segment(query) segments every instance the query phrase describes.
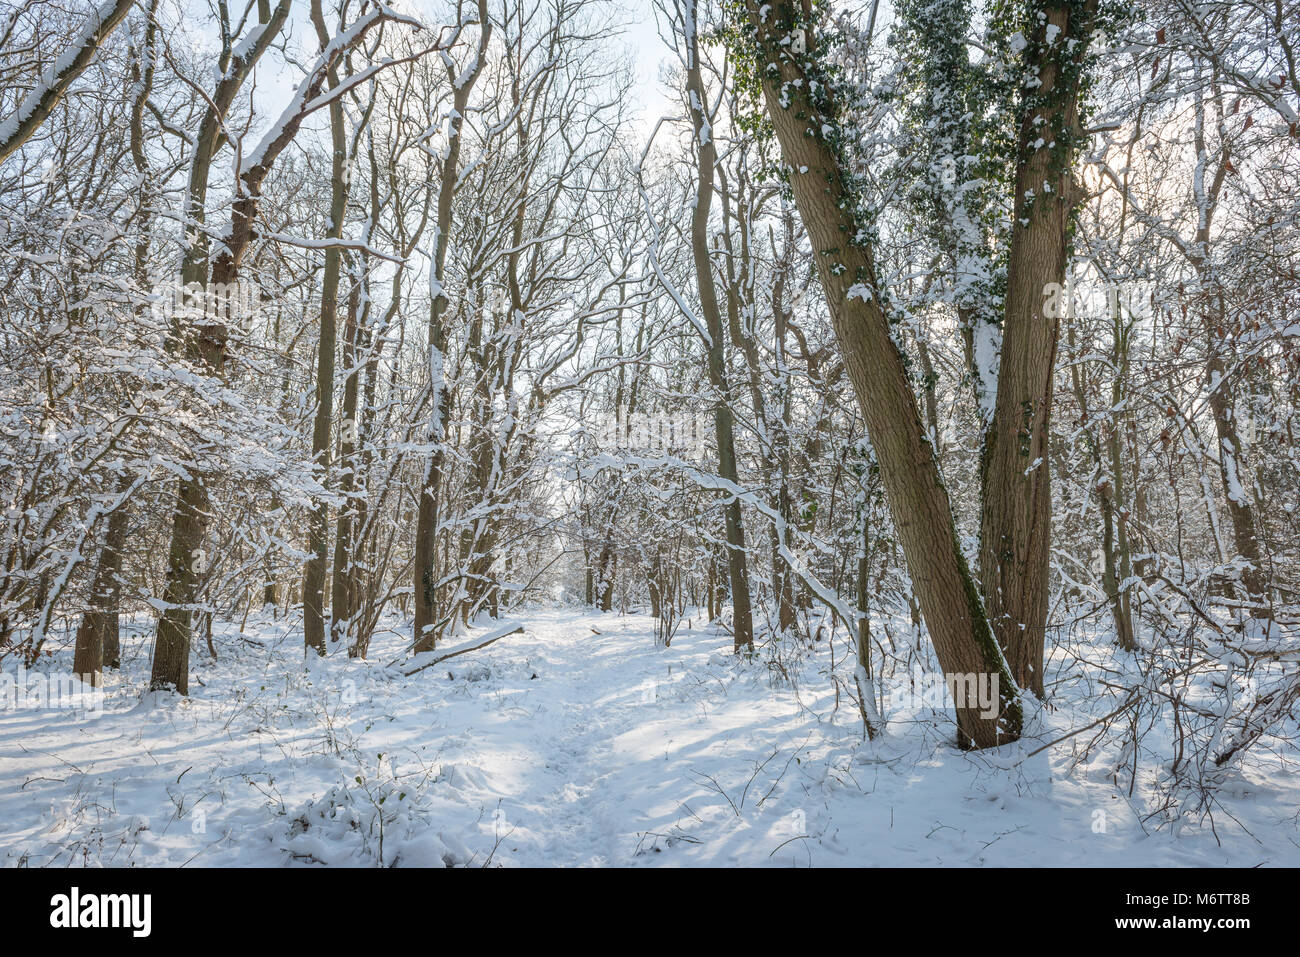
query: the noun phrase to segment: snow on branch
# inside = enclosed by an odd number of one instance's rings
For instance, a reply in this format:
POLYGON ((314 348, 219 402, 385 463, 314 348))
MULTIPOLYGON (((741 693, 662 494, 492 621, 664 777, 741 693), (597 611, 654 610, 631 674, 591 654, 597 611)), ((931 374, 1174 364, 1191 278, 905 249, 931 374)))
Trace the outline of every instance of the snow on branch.
MULTIPOLYGON (((389 6, 379 5, 364 13, 346 29, 332 38, 298 87, 293 97, 276 122, 253 150, 243 155, 237 162, 237 174, 242 181, 258 168, 267 166, 295 135, 303 120, 355 86, 353 81, 362 82, 371 78, 381 69, 414 59, 418 54, 398 60, 386 60, 363 71, 323 95, 320 91, 328 74, 346 52, 356 46, 372 28, 387 20, 406 24, 417 30, 423 30, 423 24, 411 17, 395 12, 389 6)), ((436 44, 430 48, 429 52, 438 48, 436 44)))
POLYGON ((47 70, 37 85, 32 89, 14 114, 0 124, 0 164, 4 161, 35 133, 62 99, 70 86, 93 62, 101 44, 119 25, 134 4, 135 0, 105 0, 88 19, 72 43, 47 70))

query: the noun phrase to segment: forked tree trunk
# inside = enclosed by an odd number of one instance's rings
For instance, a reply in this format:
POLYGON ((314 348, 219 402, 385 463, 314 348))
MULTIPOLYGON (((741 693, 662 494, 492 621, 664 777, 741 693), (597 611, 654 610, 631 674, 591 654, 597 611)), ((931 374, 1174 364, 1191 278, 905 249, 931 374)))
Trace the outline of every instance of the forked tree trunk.
POLYGON ((769 4, 748 0, 749 25, 758 44, 755 67, 785 164, 795 171, 790 178, 795 201, 816 257, 816 265, 844 362, 866 421, 890 507, 923 614, 945 675, 960 686, 956 714, 960 742, 984 748, 1015 739, 1021 733, 1022 715, 1017 688, 989 626, 977 586, 960 547, 947 494, 923 426, 899 345, 881 302, 872 249, 856 213, 857 199, 844 177, 839 154, 828 136, 838 138, 841 108, 813 56, 791 53, 790 37, 796 26, 812 31, 797 5, 789 0, 769 4), (972 683, 996 693, 996 705, 982 710, 967 692, 972 683))
MULTIPOLYGON (((181 694, 188 694, 188 667, 191 633, 190 610, 197 597, 199 562, 210 513, 207 477, 196 470, 180 482, 175 508, 164 593, 165 609, 157 628, 150 689, 172 688, 181 694)), ((386 8, 373 8, 355 23, 344 39, 337 41, 315 71, 306 78, 295 97, 300 109, 285 117, 268 134, 247 166, 239 170, 239 189, 231 211, 230 224, 211 269, 210 280, 215 287, 228 287, 239 280, 241 263, 253 239, 263 182, 280 154, 294 138, 314 103, 323 105, 319 98, 326 76, 348 49, 362 41, 369 30, 393 14, 386 8)), ((224 376, 229 330, 220 316, 207 317, 185 336, 189 359, 215 377, 224 376)))

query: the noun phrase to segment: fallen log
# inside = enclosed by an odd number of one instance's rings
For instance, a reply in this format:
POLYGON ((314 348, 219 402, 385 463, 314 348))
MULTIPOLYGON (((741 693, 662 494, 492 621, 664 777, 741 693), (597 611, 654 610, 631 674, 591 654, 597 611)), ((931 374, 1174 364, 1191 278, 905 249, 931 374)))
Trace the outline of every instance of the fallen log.
POLYGON ((410 676, 428 668, 455 657, 474 651, 479 650, 507 636, 524 632, 523 624, 515 622, 507 624, 490 633, 489 637, 474 645, 446 653, 423 663, 412 669, 404 672, 405 676, 410 676))

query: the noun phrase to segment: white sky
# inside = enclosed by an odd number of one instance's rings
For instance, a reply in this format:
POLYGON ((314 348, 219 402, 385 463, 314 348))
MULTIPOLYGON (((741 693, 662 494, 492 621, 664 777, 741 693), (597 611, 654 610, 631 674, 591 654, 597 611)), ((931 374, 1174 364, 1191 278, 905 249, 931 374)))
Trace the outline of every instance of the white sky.
POLYGON ((625 41, 635 51, 637 84, 632 92, 641 111, 638 130, 643 136, 649 133, 657 119, 673 106, 659 79, 660 64, 673 58, 673 53, 664 43, 657 32, 652 0, 623 0, 629 26, 625 41))
MULTIPOLYGON (((674 54, 662 41, 656 27, 653 0, 611 0, 609 7, 615 21, 626 26, 622 36, 616 41, 632 54, 636 81, 631 94, 639 115, 634 127, 638 140, 644 141, 659 117, 676 108, 659 79, 661 64, 674 60, 674 54)), ((275 54, 264 59, 258 69, 256 99, 264 120, 273 119, 287 102, 299 77, 297 68, 286 66, 275 54)), ((214 50, 219 37, 208 0, 179 0, 180 7, 186 11, 188 33, 198 46, 214 50)), ((304 63, 310 60, 316 51, 315 35, 308 18, 308 2, 294 4, 288 31, 292 39, 290 49, 298 50, 304 63)), ((438 20, 433 11, 446 8, 436 0, 388 0, 396 9, 410 12, 431 24, 438 20)), ((237 0, 230 4, 232 18, 238 18, 245 5, 237 0)))

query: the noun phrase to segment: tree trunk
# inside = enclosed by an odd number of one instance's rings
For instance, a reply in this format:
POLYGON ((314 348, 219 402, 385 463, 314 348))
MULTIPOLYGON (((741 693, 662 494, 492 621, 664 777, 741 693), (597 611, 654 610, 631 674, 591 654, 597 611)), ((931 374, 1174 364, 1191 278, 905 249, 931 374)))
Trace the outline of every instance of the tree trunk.
POLYGON ((981 581, 988 617, 1018 684, 1042 696, 1050 553, 1051 495, 1048 438, 1060 320, 1044 315, 1048 286, 1064 282, 1069 222, 1081 193, 1071 174, 1071 145, 1081 137, 1077 114, 1080 65, 1091 33, 1093 3, 1089 0, 1072 20, 1070 4, 1044 4, 1045 16, 1034 30, 1025 53, 1026 71, 1041 82, 1021 107, 1007 294, 996 402, 982 453, 981 581), (1056 41, 1049 45, 1045 37, 1049 28, 1056 31, 1056 41))
MULTIPOLYGON (((316 408, 313 425, 312 452, 322 483, 329 480, 337 326, 338 296, 342 259, 341 249, 335 244, 326 248, 320 305, 316 387, 316 408)), ((326 654, 325 613, 325 588, 329 551, 329 507, 323 500, 313 506, 309 522, 308 558, 304 569, 303 602, 304 646, 322 655, 326 654)), ((347 136, 342 100, 336 99, 328 106, 332 144, 331 163, 331 201, 326 238, 337 241, 342 235, 348 195, 347 171, 347 136)), ((310 15, 322 51, 331 39, 324 17, 321 0, 312 0, 310 15)), ((333 69, 329 72, 328 85, 332 89, 339 84, 338 71, 333 69)))
POLYGON ((996 689, 997 706, 984 710, 960 694, 956 714, 960 742, 983 748, 1016 739, 1023 721, 1018 691, 987 621, 978 590, 959 545, 948 497, 921 420, 902 354, 881 301, 872 248, 857 209, 858 202, 837 149, 841 104, 814 56, 793 56, 785 40, 798 24, 813 47, 812 24, 790 0, 762 6, 751 0, 746 4, 758 49, 756 66, 767 107, 786 164, 796 171, 790 178, 795 201, 816 257, 816 265, 844 362, 864 416, 913 583, 943 671, 952 681, 996 689))
MULTIPOLYGON (((180 483, 175 507, 164 595, 165 609, 157 627, 150 689, 172 688, 181 694, 188 694, 188 667, 191 633, 190 610, 197 596, 197 561, 205 558, 202 549, 210 512, 206 477, 196 471, 180 483)), ((252 241, 260 203, 261 188, 275 161, 296 135, 308 113, 300 110, 275 127, 257 150, 257 161, 239 171, 239 185, 231 211, 230 224, 212 266, 210 279, 214 287, 229 287, 239 280, 241 263, 252 241)), ((205 318, 185 335, 189 359, 215 377, 224 376, 229 332, 220 315, 205 318)), ((307 75, 297 95, 299 103, 310 104, 317 99, 328 73, 348 49, 362 41, 368 31, 391 15, 382 7, 362 15, 347 35, 347 42, 338 44, 319 70, 307 75)), ((185 265, 206 273, 206 263, 191 250, 185 265)), ((268 43, 278 28, 265 30, 258 41, 268 43)), ((287 8, 283 2, 277 12, 281 24, 287 8)))
POLYGON ((337 514, 331 595, 331 638, 335 641, 347 641, 350 651, 354 646, 353 628, 359 604, 359 584, 356 567, 353 562, 356 545, 354 541, 356 502, 354 496, 357 487, 358 447, 360 436, 359 412, 360 384, 360 341, 359 320, 361 284, 366 281, 364 262, 362 268, 354 272, 346 310, 343 358, 346 370, 340 436, 338 487, 344 499, 337 514))
MULTIPOLYGON (((710 121, 705 112, 706 101, 698 55, 698 37, 692 28, 687 37, 687 88, 691 101, 691 115, 697 150, 698 174, 695 206, 692 217, 692 250, 701 306, 710 338, 707 363, 710 380, 717 397, 714 407, 714 419, 718 450, 720 476, 735 487, 739 485, 733 430, 732 403, 725 363, 725 331, 713 279, 708 244, 709 217, 712 201, 716 154, 710 121)), ((733 613, 734 651, 753 647, 753 631, 745 540, 740 499, 732 493, 723 506, 733 613)))
POLYGON ((428 341, 432 417, 428 439, 435 444, 421 484, 416 525, 413 573, 414 609, 414 652, 433 651, 438 636, 432 631, 436 620, 436 573, 435 560, 439 497, 443 476, 445 430, 450 410, 450 398, 445 376, 447 338, 443 320, 449 301, 442 284, 452 221, 453 205, 458 179, 463 120, 471 92, 486 63, 486 52, 492 29, 485 0, 478 0, 480 32, 475 60, 467 72, 458 75, 455 63, 448 63, 448 74, 453 86, 452 110, 447 120, 448 128, 437 201, 436 236, 431 268, 432 283, 428 341))
POLYGON ((1241 441, 1236 424, 1233 390, 1227 376, 1228 370, 1218 345, 1224 338, 1226 315, 1220 298, 1214 320, 1206 319, 1208 400, 1214 424, 1217 443, 1217 461, 1233 535, 1233 545, 1236 553, 1249 564, 1243 569, 1241 581, 1248 601, 1268 603, 1255 512, 1246 487, 1247 479, 1243 470, 1241 441))
MULTIPOLYGON (((120 574, 127 527, 127 502, 120 502, 110 516, 91 592, 91 604, 77 630, 74 654, 74 673, 81 675, 92 674, 94 683, 98 684, 102 667, 120 668, 119 614, 120 574)), ((149 288, 149 252, 153 211, 151 206, 154 186, 146 151, 143 115, 153 88, 157 0, 151 0, 147 10, 144 43, 132 65, 132 78, 136 86, 130 117, 130 148, 134 165, 140 177, 140 224, 134 252, 134 280, 142 291, 149 288)), ((127 495, 132 481, 123 476, 118 487, 119 496, 127 495)))
POLYGON ((0 142, 0 164, 4 161, 36 132, 63 98, 70 86, 94 61, 101 46, 135 5, 135 0, 108 0, 91 13, 78 36, 73 39, 74 47, 62 53, 23 100, 11 118, 0 126, 7 132, 0 142))
MULTIPOLYGON (((122 501, 109 516, 104 542, 90 595, 90 606, 84 615, 76 633, 73 672, 92 684, 99 686, 103 667, 120 668, 119 624, 120 574, 128 521, 128 507, 122 501)), ((118 495, 125 495, 131 485, 129 478, 120 481, 118 495)))

